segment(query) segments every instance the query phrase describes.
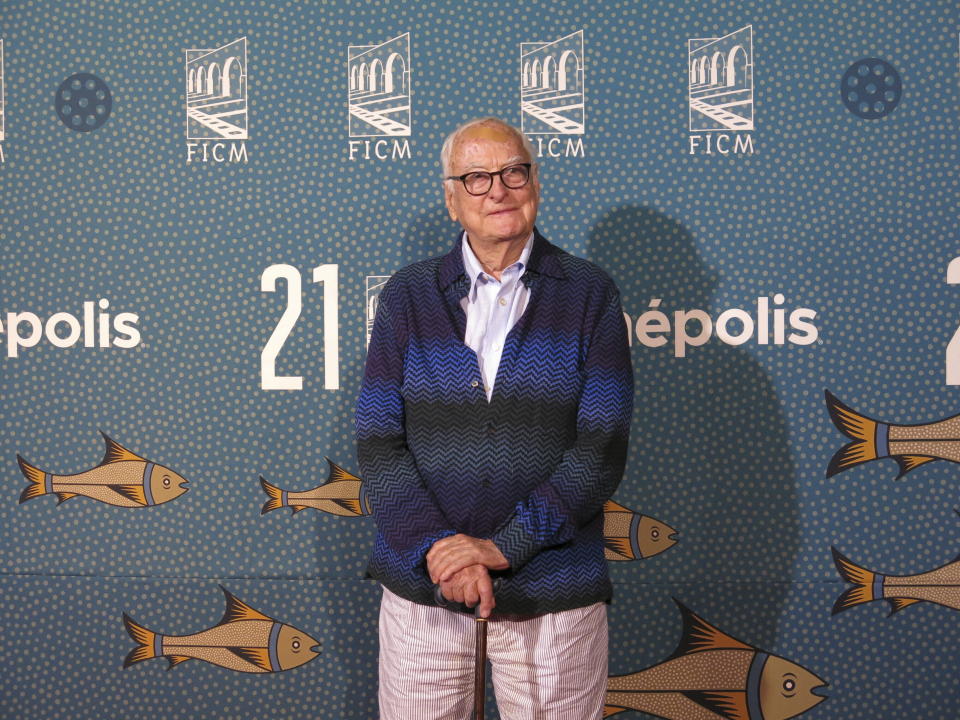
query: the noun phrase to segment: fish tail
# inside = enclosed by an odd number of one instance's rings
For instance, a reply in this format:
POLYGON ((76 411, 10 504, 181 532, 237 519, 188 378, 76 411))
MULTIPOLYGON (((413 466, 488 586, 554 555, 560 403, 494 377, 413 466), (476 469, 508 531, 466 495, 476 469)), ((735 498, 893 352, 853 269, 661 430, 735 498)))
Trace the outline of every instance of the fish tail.
POLYGON ((623 712, 627 710, 627 708, 616 706, 609 705, 605 705, 603 709, 603 719, 619 713, 623 712))
POLYGON ((882 584, 884 577, 855 564, 839 552, 836 548, 832 547, 833 558, 839 573, 844 581, 851 583, 855 586, 846 590, 838 597, 833 607, 832 614, 836 615, 840 612, 854 606, 882 598, 882 584))
POLYGON ((124 662, 124 668, 141 661, 159 656, 156 651, 158 635, 135 622, 131 617, 123 612, 123 621, 129 635, 138 645, 127 656, 124 662))
POLYGON ((271 484, 265 480, 263 476, 260 476, 260 482, 263 489, 266 493, 269 499, 263 506, 261 510, 261 515, 284 506, 283 497, 283 491, 278 487, 271 484))
POLYGON ((889 426, 858 413, 844 404, 829 391, 825 390, 826 403, 831 419, 837 428, 852 441, 835 453, 828 467, 827 478, 857 465, 887 456, 887 434, 889 426))
POLYGON ((17 454, 18 463, 22 473, 26 478, 29 484, 22 492, 20 496, 19 503, 23 503, 29 500, 43 495, 48 493, 47 482, 46 484, 47 473, 32 465, 17 454))

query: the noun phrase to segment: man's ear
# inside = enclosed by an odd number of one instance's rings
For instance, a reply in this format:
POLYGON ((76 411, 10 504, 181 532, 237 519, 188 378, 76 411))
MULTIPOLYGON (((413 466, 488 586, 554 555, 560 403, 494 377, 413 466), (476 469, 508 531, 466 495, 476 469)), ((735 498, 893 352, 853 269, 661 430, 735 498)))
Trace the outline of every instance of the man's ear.
POLYGON ((444 181, 444 195, 446 207, 449 215, 452 221, 456 222, 458 218, 454 205, 453 200, 454 187, 451 181, 444 181))

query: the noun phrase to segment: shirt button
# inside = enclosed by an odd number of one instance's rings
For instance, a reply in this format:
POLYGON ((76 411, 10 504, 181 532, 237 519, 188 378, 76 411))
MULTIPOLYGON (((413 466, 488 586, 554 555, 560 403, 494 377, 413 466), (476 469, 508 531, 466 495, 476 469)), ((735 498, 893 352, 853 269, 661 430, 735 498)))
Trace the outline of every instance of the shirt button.
POLYGON ((477 380, 473 380, 471 383, 471 387, 475 388, 479 386, 479 382, 477 380))
POLYGON ((502 297, 499 300, 499 304, 502 306, 504 306, 508 303, 507 302, 506 298, 502 297))

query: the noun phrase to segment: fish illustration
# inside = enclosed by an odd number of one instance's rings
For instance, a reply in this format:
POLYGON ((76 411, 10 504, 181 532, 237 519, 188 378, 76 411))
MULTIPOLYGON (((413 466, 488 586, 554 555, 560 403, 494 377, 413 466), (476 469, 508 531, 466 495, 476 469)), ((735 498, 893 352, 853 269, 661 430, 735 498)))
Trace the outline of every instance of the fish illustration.
POLYGON ((365 486, 360 478, 346 471, 328 458, 326 458, 329 465, 328 477, 326 482, 312 489, 300 492, 283 490, 271 484, 260 475, 260 482, 269 499, 263 506, 261 514, 283 507, 291 507, 294 514, 308 507, 339 516, 364 516, 372 514, 365 486))
POLYGON ((884 575, 868 570, 853 563, 836 549, 832 547, 833 558, 839 573, 844 580, 854 585, 839 596, 833 607, 834 615, 853 606, 874 601, 888 601, 891 606, 890 615, 910 605, 924 601, 933 603, 960 611, 960 556, 948 563, 932 570, 914 575, 884 575))
POLYGON ((20 504, 45 494, 56 494, 60 503, 77 496, 84 496, 110 505, 122 507, 144 507, 162 504, 175 499, 186 492, 188 481, 172 470, 162 465, 156 464, 128 450, 101 432, 106 444, 105 455, 100 464, 89 470, 71 475, 54 475, 32 465, 17 454, 18 463, 29 484, 22 492, 19 500, 20 504))
POLYGON ((895 459, 899 466, 898 480, 913 469, 927 463, 942 459, 953 462, 960 462, 960 414, 927 424, 899 425, 884 423, 860 414, 844 404, 828 391, 825 391, 826 401, 831 418, 837 428, 853 440, 834 454, 827 471, 827 478, 860 464, 887 457, 895 459))
POLYGON ((611 500, 606 502, 603 509, 604 517, 604 532, 605 558, 610 561, 629 561, 641 559, 647 559, 667 550, 677 543, 676 532, 672 527, 653 518, 633 511, 611 500))
POLYGON ((125 668, 142 661, 158 657, 164 657, 169 661, 168 670, 191 659, 197 659, 235 671, 250 673, 271 673, 292 669, 313 660, 320 652, 319 642, 291 625, 279 622, 259 612, 234 596, 225 587, 219 586, 226 598, 226 610, 218 625, 194 634, 181 636, 160 634, 141 626, 124 612, 123 621, 127 631, 137 644, 124 661, 125 668))
POLYGON ((673 654, 663 662, 632 674, 609 677, 603 718, 628 710, 635 710, 670 720, 783 720, 801 715, 827 698, 815 693, 827 684, 808 670, 784 658, 767 653, 727 635, 701 618, 675 599, 681 612, 684 626, 682 639, 673 654))

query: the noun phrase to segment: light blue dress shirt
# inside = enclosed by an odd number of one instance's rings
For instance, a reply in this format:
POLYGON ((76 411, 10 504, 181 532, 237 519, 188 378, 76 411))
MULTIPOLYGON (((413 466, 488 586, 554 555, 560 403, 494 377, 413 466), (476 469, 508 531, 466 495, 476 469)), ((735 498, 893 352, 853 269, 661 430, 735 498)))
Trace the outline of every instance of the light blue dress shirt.
POLYGON ((525 271, 533 243, 533 234, 528 238, 518 260, 503 270, 499 280, 485 272, 469 244, 466 233, 462 235, 462 248, 464 267, 471 282, 470 292, 460 301, 466 316, 465 344, 476 353, 488 401, 491 399, 506 336, 523 313, 529 300, 530 290, 519 280, 525 271))

